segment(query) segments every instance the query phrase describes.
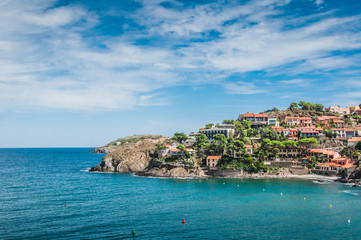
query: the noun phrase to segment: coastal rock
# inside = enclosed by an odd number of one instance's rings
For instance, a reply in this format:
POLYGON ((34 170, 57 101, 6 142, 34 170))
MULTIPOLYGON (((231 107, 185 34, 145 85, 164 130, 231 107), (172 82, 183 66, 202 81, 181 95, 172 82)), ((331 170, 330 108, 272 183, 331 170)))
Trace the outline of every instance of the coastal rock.
POLYGON ((98 147, 94 149, 93 148, 90 152, 92 153, 99 154, 107 154, 112 152, 118 148, 115 146, 104 146, 102 147, 98 147))
POLYGON ((91 168, 90 171, 109 172, 118 172, 123 173, 136 172, 141 171, 148 166, 151 159, 154 153, 156 147, 156 143, 140 141, 135 143, 127 143, 119 147, 115 150, 108 154, 103 158, 101 163, 91 168))
POLYGON ((145 170, 146 171, 137 172, 136 175, 141 176, 163 177, 170 178, 203 178, 207 177, 202 170, 198 167, 184 167, 178 166, 180 167, 166 166, 162 166, 160 167, 150 167, 145 170))

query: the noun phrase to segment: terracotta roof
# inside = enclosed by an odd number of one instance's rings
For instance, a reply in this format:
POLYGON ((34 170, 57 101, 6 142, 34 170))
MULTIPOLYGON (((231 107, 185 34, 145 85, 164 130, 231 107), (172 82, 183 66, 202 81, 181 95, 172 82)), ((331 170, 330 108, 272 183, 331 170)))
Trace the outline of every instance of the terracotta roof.
POLYGON ((252 148, 252 145, 245 145, 246 148, 252 148))
POLYGON ((324 120, 333 119, 337 119, 340 117, 336 116, 322 116, 317 118, 320 120, 324 120))
POLYGON ((348 168, 355 167, 355 165, 351 164, 346 164, 341 167, 343 168, 348 168))
POLYGON ((220 159, 221 159, 221 156, 209 156, 206 158, 210 160, 211 159, 217 159, 215 160, 220 159))
POLYGON ((352 129, 345 129, 346 132, 354 132, 354 130, 352 129))
POLYGON ((251 113, 247 113, 242 116, 247 117, 270 117, 268 115, 264 114, 257 114, 251 113))
POLYGON ((180 152, 181 150, 176 148, 174 149, 170 149, 171 152, 180 152))
POLYGON ((312 120, 312 118, 310 117, 300 117, 297 119, 302 120, 312 120))
POLYGON ((330 130, 335 131, 345 131, 345 129, 341 128, 333 128, 330 130))
POLYGON ((319 131, 314 131, 310 130, 302 131, 301 129, 301 133, 319 133, 319 131))
POLYGON ((348 139, 348 142, 357 142, 361 141, 361 138, 352 138, 348 139))

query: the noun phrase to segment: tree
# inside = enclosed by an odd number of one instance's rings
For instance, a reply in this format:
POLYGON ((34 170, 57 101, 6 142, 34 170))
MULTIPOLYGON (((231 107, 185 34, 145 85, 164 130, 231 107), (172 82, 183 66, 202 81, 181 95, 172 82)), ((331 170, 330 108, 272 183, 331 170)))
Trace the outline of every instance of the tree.
POLYGON ((298 105, 302 108, 306 102, 304 101, 299 101, 298 105))
POLYGON ((361 141, 360 141, 358 142, 357 142, 356 146, 355 144, 355 149, 360 150, 361 150, 361 141))
POLYGON ((172 140, 174 140, 178 142, 178 143, 182 143, 188 139, 188 137, 185 133, 181 132, 176 132, 172 138, 172 140))
POLYGON ((213 153, 222 154, 223 154, 224 151, 227 144, 227 140, 224 134, 216 134, 214 137, 214 139, 211 145, 211 150, 213 153))
POLYGON ((317 146, 318 144, 317 139, 313 138, 304 138, 306 139, 302 139, 298 141, 298 145, 301 147, 306 147, 304 148, 308 149, 312 146, 317 146))
POLYGON ((315 111, 322 112, 324 108, 324 105, 317 103, 313 105, 315 106, 314 107, 315 111))
POLYGON ((231 119, 233 120, 229 120, 225 119, 227 120, 223 120, 222 124, 234 124, 235 122, 235 120, 231 119))
POLYGON ((196 140, 193 146, 194 149, 204 149, 208 147, 209 147, 209 143, 206 135, 201 133, 199 133, 195 135, 196 140))
POLYGON ((208 124, 206 124, 206 129, 210 129, 215 125, 211 123, 210 123, 208 124))
POLYGON ((186 147, 182 144, 179 144, 177 147, 177 149, 182 150, 180 151, 185 153, 187 151, 186 147))
POLYGON ((294 110, 294 109, 298 108, 298 106, 296 102, 292 102, 289 107, 290 110, 294 110))

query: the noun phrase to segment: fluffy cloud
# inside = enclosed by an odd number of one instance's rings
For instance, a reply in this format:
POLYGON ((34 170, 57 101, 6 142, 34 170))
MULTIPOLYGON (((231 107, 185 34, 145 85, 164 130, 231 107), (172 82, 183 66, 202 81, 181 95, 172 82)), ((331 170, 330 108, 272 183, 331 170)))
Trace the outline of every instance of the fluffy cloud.
POLYGON ((354 70, 349 66, 359 67, 360 56, 347 52, 360 49, 361 45, 359 28, 360 16, 338 18, 329 13, 293 18, 279 18, 283 15, 282 9, 290 1, 276 0, 254 0, 242 5, 235 3, 227 5, 216 3, 187 6, 177 1, 139 1, 141 6, 137 11, 124 14, 125 18, 137 24, 138 28, 134 28, 119 36, 98 35, 94 27, 100 28, 107 23, 97 12, 89 11, 86 5, 56 6, 57 1, 34 0, 30 2, 15 0, 13 1, 0 1, 0 104, 0 110, 9 109, 54 108, 92 110, 110 110, 129 109, 138 106, 163 105, 166 101, 159 93, 168 87, 179 85, 199 85, 213 83, 222 85, 227 93, 234 94, 254 94, 265 93, 265 89, 248 80, 232 82, 227 78, 233 74, 261 71, 273 76, 278 74, 295 75, 302 73, 324 73, 334 70, 354 70), (140 44, 137 40, 148 39, 151 44, 140 44))

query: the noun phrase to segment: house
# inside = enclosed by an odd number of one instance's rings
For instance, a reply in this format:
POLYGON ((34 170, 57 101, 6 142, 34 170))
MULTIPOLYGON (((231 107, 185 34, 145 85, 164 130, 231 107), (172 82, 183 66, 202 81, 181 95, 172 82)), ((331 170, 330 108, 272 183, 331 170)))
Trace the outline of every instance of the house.
POLYGON ((351 106, 349 107, 348 107, 350 111, 350 113, 354 113, 355 111, 360 109, 360 107, 358 106, 351 106))
POLYGON ((353 161, 349 158, 334 158, 336 159, 332 159, 331 162, 332 163, 341 164, 339 165, 353 164, 353 161))
POLYGON ((223 134, 225 135, 227 139, 231 136, 229 135, 234 135, 235 130, 235 126, 231 124, 223 124, 225 125, 213 126, 209 129, 205 128, 201 128, 199 129, 199 133, 205 134, 209 140, 213 140, 215 135, 219 134, 223 134))
POLYGON ((283 131, 284 136, 289 140, 293 141, 297 141, 298 139, 298 130, 295 128, 284 128, 280 126, 275 126, 271 128, 280 135, 278 136, 281 136, 283 131))
POLYGON ((352 129, 345 129, 346 137, 349 138, 355 137, 355 131, 352 129))
POLYGON ((299 125, 300 121, 299 123, 299 118, 297 117, 286 116, 285 118, 285 122, 288 126, 292 126, 299 125))
POLYGON ((301 117, 297 118, 299 119, 299 125, 302 127, 311 127, 312 123, 312 118, 310 117, 301 117))
POLYGON ((311 170, 311 171, 316 174, 327 175, 332 176, 337 175, 341 167, 341 165, 334 163, 319 163, 314 167, 316 168, 311 170))
POLYGON ((346 133, 345 129, 341 128, 342 129, 337 128, 333 128, 331 129, 332 133, 336 133, 338 138, 346 138, 346 133))
POLYGON ((338 106, 331 106, 328 108, 325 109, 331 112, 334 112, 342 114, 350 114, 350 109, 348 107, 342 108, 338 106))
POLYGON ((196 141, 196 139, 195 135, 197 135, 193 132, 191 132, 188 137, 188 138, 184 143, 185 146, 192 146, 196 141))
POLYGON ((209 167, 216 167, 218 163, 218 161, 223 157, 219 156, 208 156, 206 159, 206 165, 209 167))
POLYGON ((260 114, 248 113, 244 114, 240 114, 238 120, 241 121, 245 120, 253 122, 251 126, 255 128, 261 127, 265 127, 268 125, 273 125, 278 126, 279 124, 275 117, 266 115, 267 114, 260 114))
POLYGON ((337 120, 341 120, 341 117, 335 116, 321 116, 316 118, 316 123, 320 125, 323 128, 331 128, 333 123, 337 120))
POLYGON ((245 145, 246 150, 248 153, 252 155, 253 153, 253 146, 251 145, 245 145))
POLYGON ((305 155, 304 154, 305 150, 302 148, 290 147, 280 148, 280 150, 278 154, 279 158, 282 159, 296 158, 300 158, 305 155))
POLYGON ((344 126, 344 121, 342 120, 334 120, 333 123, 336 129, 337 128, 343 128, 344 126))
MULTIPOLYGON (((173 156, 184 156, 185 154, 186 153, 177 148, 173 148, 169 150, 170 155, 173 156)), ((194 149, 188 148, 185 150, 189 153, 194 153, 195 151, 194 149)))
POLYGON ((356 127, 356 131, 359 137, 360 135, 361 137, 361 127, 356 127))
POLYGON ((340 158, 341 156, 338 152, 326 150, 324 149, 310 149, 309 152, 309 156, 313 156, 320 157, 322 155, 324 155, 328 160, 337 159, 335 158, 340 158))
POLYGON ((360 140, 361 142, 361 137, 357 137, 353 138, 350 138, 347 140, 348 146, 352 147, 356 146, 356 145, 360 140))
POLYGON ((313 173, 318 174, 333 176, 339 174, 340 172, 340 170, 344 169, 346 174, 347 175, 348 175, 354 170, 356 166, 351 163, 341 164, 339 164, 334 162, 331 162, 327 163, 318 163, 315 168, 311 170, 313 173))
POLYGON ((312 125, 308 127, 301 127, 295 128, 295 130, 300 131, 300 137, 319 137, 321 136, 320 131, 320 129, 313 125, 312 125))

